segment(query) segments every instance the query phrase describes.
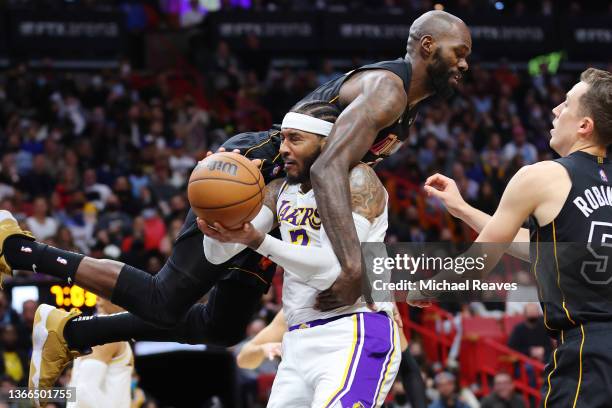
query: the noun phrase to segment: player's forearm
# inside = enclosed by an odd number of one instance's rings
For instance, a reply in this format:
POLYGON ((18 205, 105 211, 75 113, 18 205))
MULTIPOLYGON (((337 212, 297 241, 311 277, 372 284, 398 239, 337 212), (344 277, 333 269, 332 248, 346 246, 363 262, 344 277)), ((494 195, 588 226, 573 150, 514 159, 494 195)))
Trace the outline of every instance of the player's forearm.
POLYGON ((348 174, 349 166, 338 163, 328 166, 325 161, 312 167, 311 174, 311 181, 317 197, 317 207, 334 252, 344 272, 359 274, 361 269, 361 252, 359 239, 352 219, 351 202, 348 174))
MULTIPOLYGON (((340 269, 340 265, 331 248, 327 247, 305 246, 291 244, 275 238, 270 235, 266 235, 265 239, 256 251, 285 269, 285 273, 291 273, 295 275, 303 282, 319 290, 323 290, 327 288, 332 284, 340 269)), ((352 216, 350 221, 352 225, 352 216)))
POLYGON ((377 135, 378 131, 393 119, 377 123, 370 113, 372 109, 367 103, 367 98, 362 95, 352 102, 337 119, 332 132, 328 137, 325 145, 316 161, 312 165, 310 173, 312 185, 316 196, 318 210, 323 224, 329 237, 335 254, 342 267, 342 273, 360 276, 361 272, 361 253, 359 239, 352 221, 352 208, 349 175, 350 169, 360 161, 368 151, 377 135))
POLYGON ((265 356, 263 348, 258 344, 253 344, 250 342, 244 346, 240 352, 237 357, 237 363, 238 367, 245 369, 254 369, 260 366, 264 360, 265 356))
MULTIPOLYGON (((492 216, 465 203, 460 212, 459 218, 467 224, 478 233, 482 232, 487 223, 492 219, 492 216)), ((507 253, 515 257, 525 261, 529 261, 529 245, 530 239, 529 230, 526 228, 521 228, 515 237, 512 244, 508 248, 507 253)))
MULTIPOLYGON (((320 246, 304 246, 291 244, 267 235, 262 243, 258 248, 254 248, 257 252, 267 257, 285 269, 285 273, 291 273, 307 284, 319 290, 323 290, 327 288, 333 283, 340 272, 340 265, 332 249, 328 231, 324 228, 321 235, 320 246)), ((369 234, 371 223, 364 217, 355 213, 351 213, 350 223, 356 231, 358 242, 364 241, 369 234)))

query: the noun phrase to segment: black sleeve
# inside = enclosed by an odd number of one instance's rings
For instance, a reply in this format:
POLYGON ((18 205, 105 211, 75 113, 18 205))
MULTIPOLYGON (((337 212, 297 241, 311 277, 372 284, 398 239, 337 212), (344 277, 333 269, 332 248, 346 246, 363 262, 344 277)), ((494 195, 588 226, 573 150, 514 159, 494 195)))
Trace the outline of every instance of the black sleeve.
POLYGON ((279 153, 280 141, 280 135, 278 129, 273 129, 263 132, 249 132, 236 135, 227 140, 222 146, 228 151, 239 149, 240 153, 251 159, 259 159, 263 161, 260 169, 265 180, 266 184, 274 179, 284 177, 285 175, 282 167, 283 163, 279 153))

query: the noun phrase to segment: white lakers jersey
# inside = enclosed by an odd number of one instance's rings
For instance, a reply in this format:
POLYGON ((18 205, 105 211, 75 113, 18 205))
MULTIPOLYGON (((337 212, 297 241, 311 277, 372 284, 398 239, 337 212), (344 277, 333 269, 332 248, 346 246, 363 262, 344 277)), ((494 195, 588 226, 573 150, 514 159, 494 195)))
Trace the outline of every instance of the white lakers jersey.
MULTIPOLYGON (((301 193, 299 184, 289 185, 285 183, 280 190, 277 202, 277 218, 283 241, 298 245, 331 246, 320 219, 313 190, 312 189, 305 193, 301 193)), ((332 311, 324 312, 314 309, 315 300, 320 291, 308 285, 290 270, 285 269, 282 300, 284 313, 289 326, 315 320, 349 313, 370 311, 363 299, 359 299, 354 305, 336 309, 332 311)), ((383 213, 373 221, 367 237, 362 242, 383 242, 388 225, 388 205, 386 204, 383 213)), ((339 269, 331 270, 328 278, 330 287, 340 273, 339 269)), ((378 305, 379 310, 390 310, 392 306, 388 305, 378 305)))
MULTIPOLYGON (((100 401, 106 407, 108 402, 112 408, 129 408, 131 405, 131 382, 133 369, 134 365, 133 360, 133 354, 129 343, 123 342, 123 351, 109 362, 103 382, 100 388, 104 394, 105 402, 100 401)), ((87 370, 82 369, 83 358, 78 358, 74 360, 70 386, 75 387, 79 382, 79 376, 88 376, 87 370)), ((84 391, 77 388, 76 393, 77 401, 73 403, 68 403, 66 408, 94 408, 90 403, 83 401, 79 401, 79 395, 84 391)), ((103 405, 98 406, 102 408, 103 405)))

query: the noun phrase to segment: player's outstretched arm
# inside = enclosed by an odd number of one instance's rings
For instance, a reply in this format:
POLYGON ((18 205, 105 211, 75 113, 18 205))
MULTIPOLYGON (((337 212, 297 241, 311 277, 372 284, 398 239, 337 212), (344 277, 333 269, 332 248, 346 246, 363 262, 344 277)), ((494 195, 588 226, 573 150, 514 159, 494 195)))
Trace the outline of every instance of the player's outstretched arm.
MULTIPOLYGON (((498 209, 483 229, 475 241, 477 243, 495 243, 499 245, 490 245, 486 247, 486 255, 483 269, 479 278, 485 277, 495 266, 521 228, 523 222, 554 195, 550 190, 556 187, 550 182, 551 176, 550 165, 544 162, 521 168, 509 182, 502 196, 498 209), (530 194, 525 194, 525 191, 530 191, 530 194)), ((466 276, 460 275, 451 270, 444 270, 432 278, 439 281, 458 282, 465 280, 466 276)), ((428 298, 430 294, 425 294, 413 291, 408 294, 407 302, 415 306, 422 306, 422 301, 428 298)), ((459 256, 475 258, 484 256, 483 246, 473 245, 467 252, 459 256)))
POLYGON ((272 359, 281 356, 281 344, 282 338, 287 329, 287 324, 282 309, 275 317, 271 323, 267 326, 252 339, 244 345, 237 357, 237 364, 240 368, 249 369, 255 369, 261 365, 265 358, 272 359))
POLYGON ((318 307, 322 310, 329 310, 354 303, 361 293, 359 285, 362 271, 360 246, 358 236, 351 215, 351 198, 349 184, 349 170, 361 160, 370 148, 379 131, 395 122, 403 113, 407 104, 407 97, 401 79, 394 74, 383 70, 366 72, 344 84, 340 94, 340 101, 348 105, 337 120, 320 155, 311 168, 311 180, 317 199, 318 210, 337 257, 342 268, 342 272, 334 284, 319 297, 318 307))
MULTIPOLYGON (((461 195, 454 180, 438 173, 427 178, 424 188, 425 192, 429 195, 440 199, 451 215, 462 220, 479 234, 490 220, 492 216, 468 204, 461 195)), ((530 242, 529 230, 525 228, 521 228, 513 240, 513 244, 508 249, 509 254, 522 260, 529 261, 529 246, 525 244, 530 242)))

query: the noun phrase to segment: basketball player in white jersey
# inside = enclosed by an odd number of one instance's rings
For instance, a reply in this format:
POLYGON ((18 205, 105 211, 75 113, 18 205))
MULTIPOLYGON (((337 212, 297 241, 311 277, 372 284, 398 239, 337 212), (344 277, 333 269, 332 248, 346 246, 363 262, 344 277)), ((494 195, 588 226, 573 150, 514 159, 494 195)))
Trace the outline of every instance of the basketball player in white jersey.
MULTIPOLYGON (((129 408, 131 404, 131 382, 134 365, 132 351, 128 342, 117 342, 93 347, 92 353, 74 360, 71 380, 69 386, 76 388, 76 402, 66 404, 68 408, 104 408, 108 407, 119 408, 129 408)), ((98 314, 110 314, 122 312, 121 308, 98 296, 98 314)))
MULTIPOLYGON (((197 224, 205 235, 204 242, 206 256, 211 263, 223 263, 247 245, 284 268, 283 308, 289 330, 282 340, 282 359, 267 407, 377 407, 382 404, 397 374, 401 357, 398 330, 392 318, 392 304, 378 304, 379 312, 372 311, 362 299, 351 305, 325 312, 315 309, 315 301, 318 294, 332 285, 341 269, 320 219, 309 177, 310 166, 318 156, 339 112, 333 105, 314 101, 330 113, 316 111, 317 118, 299 112, 291 112, 286 115, 282 124, 280 153, 285 163, 286 180, 276 180, 268 184, 263 206, 257 217, 240 230, 227 230, 217 223, 211 228, 200 219, 197 224), (266 234, 277 225, 281 228, 282 241, 266 234)), ((374 172, 369 166, 360 164, 351 171, 350 180, 353 219, 361 242, 383 242, 387 227, 387 193, 374 172)))

